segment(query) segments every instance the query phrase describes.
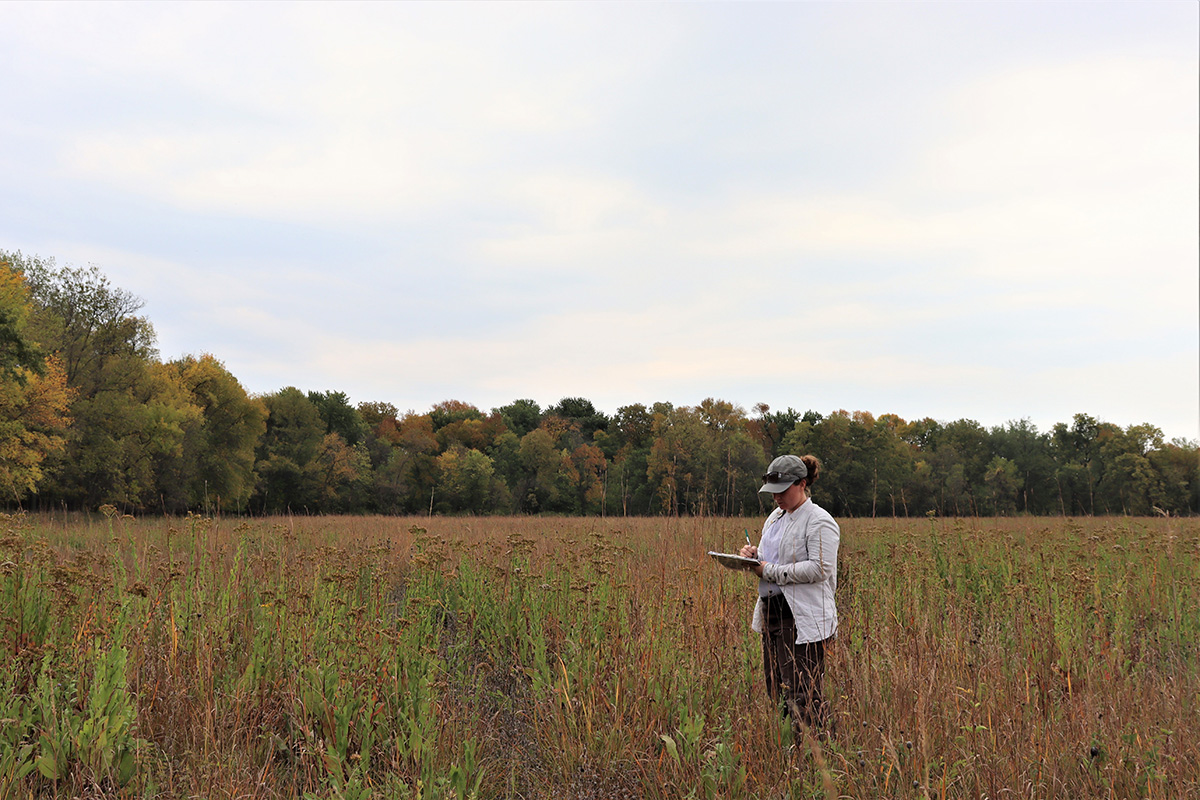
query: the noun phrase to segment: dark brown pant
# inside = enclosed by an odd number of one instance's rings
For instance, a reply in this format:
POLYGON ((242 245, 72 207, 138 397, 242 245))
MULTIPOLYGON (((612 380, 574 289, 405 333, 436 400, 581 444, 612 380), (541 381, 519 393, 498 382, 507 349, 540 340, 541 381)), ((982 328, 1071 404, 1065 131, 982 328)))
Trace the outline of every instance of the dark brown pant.
POLYGON ((797 644, 795 623, 785 600, 779 597, 764 602, 763 664, 767 690, 772 699, 782 705, 783 714, 791 717, 796 724, 802 723, 811 728, 822 728, 826 721, 826 709, 822 691, 825 645, 829 640, 797 644))

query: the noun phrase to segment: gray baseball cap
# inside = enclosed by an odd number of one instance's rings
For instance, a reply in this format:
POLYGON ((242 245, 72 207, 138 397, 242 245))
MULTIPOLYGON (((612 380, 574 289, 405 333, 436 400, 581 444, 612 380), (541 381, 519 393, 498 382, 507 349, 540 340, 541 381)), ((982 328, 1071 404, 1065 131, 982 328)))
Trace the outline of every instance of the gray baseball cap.
POLYGON ((807 477, 807 468, 801 459, 794 455, 785 455, 775 458, 769 465, 767 473, 763 477, 763 484, 759 491, 761 493, 780 493, 785 491, 797 481, 807 477))

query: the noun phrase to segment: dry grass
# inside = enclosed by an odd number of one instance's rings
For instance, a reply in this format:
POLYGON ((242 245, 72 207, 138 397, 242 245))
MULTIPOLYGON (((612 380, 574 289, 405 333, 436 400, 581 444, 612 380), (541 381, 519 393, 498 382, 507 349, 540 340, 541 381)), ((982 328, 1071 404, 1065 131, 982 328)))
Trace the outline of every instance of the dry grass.
POLYGON ((779 797, 1200 797, 1200 520, 1168 519, 844 521, 838 596, 842 632, 829 657, 826 686, 839 722, 832 742, 792 741, 761 688, 758 637, 748 630, 754 579, 712 565, 704 551, 736 548, 756 520, 702 519, 466 518, 77 519, 8 519, 3 551, 0 693, 0 797, 466 797, 576 798, 779 797))

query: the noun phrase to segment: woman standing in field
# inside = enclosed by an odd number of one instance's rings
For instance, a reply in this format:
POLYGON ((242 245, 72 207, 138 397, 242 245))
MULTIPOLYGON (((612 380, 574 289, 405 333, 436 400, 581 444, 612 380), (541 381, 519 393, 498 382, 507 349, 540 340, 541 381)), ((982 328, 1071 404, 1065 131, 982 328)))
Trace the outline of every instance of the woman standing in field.
POLYGON ((809 498, 809 488, 818 478, 820 463, 814 456, 783 455, 772 460, 759 492, 773 494, 777 508, 766 518, 758 547, 748 544, 738 554, 760 560, 754 571, 759 577, 759 597, 753 613, 752 629, 762 634, 764 670, 768 693, 797 724, 817 729, 824 728, 827 713, 822 693, 825 649, 837 632, 837 615, 834 597, 837 579, 837 554, 841 529, 831 516, 809 498))

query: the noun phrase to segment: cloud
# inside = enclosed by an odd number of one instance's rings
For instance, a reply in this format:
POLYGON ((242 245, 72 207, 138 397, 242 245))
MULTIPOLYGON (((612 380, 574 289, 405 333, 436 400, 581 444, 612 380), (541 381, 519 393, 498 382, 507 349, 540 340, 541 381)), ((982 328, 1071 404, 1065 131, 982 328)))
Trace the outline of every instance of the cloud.
MULTIPOLYGON (((262 46, 242 33, 247 21, 224 7, 210 14, 190 7, 181 15, 131 21, 135 34, 120 56, 85 48, 84 55, 50 47, 69 62, 98 62, 119 79, 104 90, 121 94, 137 90, 120 85, 155 64, 154 82, 168 104, 159 120, 138 114, 94 119, 63 134, 63 165, 76 173, 189 209, 308 221, 387 219, 398 213, 422 217, 434 210, 469 203, 482 184, 511 182, 510 162, 518 171, 541 141, 594 125, 593 93, 607 82, 624 80, 630 67, 616 68, 599 53, 580 53, 563 70, 543 71, 535 58, 514 57, 521 40, 532 35, 514 22, 528 13, 498 13, 476 6, 485 23, 454 12, 427 14, 418 5, 395 10, 370 5, 336 12, 299 4, 269 15, 272 35, 262 46), (167 59, 156 36, 181 46, 167 59), (199 28, 196 36, 179 41, 188 22, 199 28), (209 113, 189 113, 189 104, 209 113)), ((68 30, 67 40, 81 41, 83 30, 68 30)))
POLYGON ((1196 403, 1198 96, 1196 45, 1163 26, 1164 6, 1100 6, 1077 12, 1031 6, 889 6, 882 16, 864 6, 513 4, 0 5, 0 37, 17 79, 4 85, 13 113, 0 123, 5 163, 18 178, 0 228, 38 252, 100 265, 120 284, 145 297, 167 354, 209 348, 258 392, 296 383, 388 400, 539 396, 551 402, 568 393, 627 402, 695 402, 712 393, 737 401, 893 410, 902 400, 961 417, 989 407, 1004 419, 1051 400, 1079 411, 1084 388, 1118 407, 1196 403), (1111 376, 1138 372, 1146 357, 1161 358, 1158 399, 1111 376), (1109 376, 1085 380, 1058 368, 1072 360, 1109 376), (25 207, 55 210, 40 217, 26 233, 25 207))

